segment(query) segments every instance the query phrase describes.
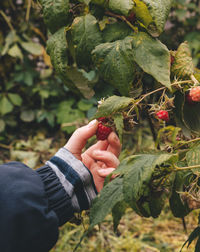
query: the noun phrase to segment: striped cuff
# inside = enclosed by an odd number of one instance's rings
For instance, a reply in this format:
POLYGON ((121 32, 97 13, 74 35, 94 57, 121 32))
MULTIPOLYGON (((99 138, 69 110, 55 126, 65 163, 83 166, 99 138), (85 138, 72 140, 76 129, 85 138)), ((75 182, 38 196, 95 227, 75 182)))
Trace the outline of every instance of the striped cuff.
POLYGON ((50 160, 45 163, 51 167, 56 174, 64 188, 66 192, 70 197, 72 202, 72 206, 75 212, 80 212, 80 211, 89 209, 90 206, 93 199, 96 197, 97 193, 94 183, 92 175, 85 165, 79 160, 70 152, 66 148, 61 148, 50 160))

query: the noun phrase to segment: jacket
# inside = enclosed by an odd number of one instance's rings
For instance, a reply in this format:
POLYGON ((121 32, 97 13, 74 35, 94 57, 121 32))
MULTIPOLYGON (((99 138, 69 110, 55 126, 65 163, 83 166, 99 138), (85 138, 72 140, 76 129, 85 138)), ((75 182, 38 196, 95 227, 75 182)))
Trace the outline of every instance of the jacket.
POLYGON ((5 252, 45 252, 50 250, 55 244, 58 238, 59 231, 59 227, 72 218, 75 212, 80 212, 89 208, 93 199, 96 197, 97 193, 91 173, 83 163, 77 159, 65 148, 61 148, 44 166, 36 170, 31 169, 25 165, 19 162, 10 162, 0 166, 0 251, 5 252))

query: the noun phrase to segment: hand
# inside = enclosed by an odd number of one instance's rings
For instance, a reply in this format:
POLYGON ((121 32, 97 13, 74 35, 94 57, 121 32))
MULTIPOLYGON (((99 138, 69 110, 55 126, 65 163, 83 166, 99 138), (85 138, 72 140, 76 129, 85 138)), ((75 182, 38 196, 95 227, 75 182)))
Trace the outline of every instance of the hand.
POLYGON ((103 141, 99 141, 83 153, 82 154, 82 150, 85 146, 87 140, 95 134, 97 130, 98 125, 98 121, 94 120, 87 125, 80 128, 76 130, 67 143, 64 147, 70 151, 77 158, 83 162, 86 167, 90 170, 93 176, 94 182, 96 186, 98 192, 103 188, 103 184, 106 176, 113 172, 119 164, 118 156, 120 155, 121 145, 119 139, 115 133, 111 132, 107 139, 103 141))

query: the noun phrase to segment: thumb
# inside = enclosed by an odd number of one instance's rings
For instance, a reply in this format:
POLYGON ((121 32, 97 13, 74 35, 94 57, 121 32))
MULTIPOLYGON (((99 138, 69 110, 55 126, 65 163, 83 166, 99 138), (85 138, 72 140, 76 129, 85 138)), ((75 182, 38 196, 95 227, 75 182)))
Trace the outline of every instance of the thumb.
POLYGON ((81 156, 82 150, 84 147, 88 139, 94 135, 95 135, 96 132, 98 127, 98 122, 97 120, 93 120, 87 125, 77 129, 70 138, 67 143, 64 147, 77 157, 80 161, 81 160, 81 156))

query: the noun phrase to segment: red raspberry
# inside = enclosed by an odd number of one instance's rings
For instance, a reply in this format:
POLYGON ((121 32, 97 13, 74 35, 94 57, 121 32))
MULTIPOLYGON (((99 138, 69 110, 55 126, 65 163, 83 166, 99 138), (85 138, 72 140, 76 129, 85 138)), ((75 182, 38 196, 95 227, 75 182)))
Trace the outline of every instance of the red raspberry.
POLYGON ((195 103, 192 99, 191 95, 189 94, 191 93, 187 93, 185 96, 185 101, 186 99, 187 104, 192 105, 196 104, 195 103))
POLYGON ((200 86, 196 86, 196 87, 191 88, 189 94, 191 97, 192 101, 200 102, 200 86))
POLYGON ((96 134, 98 140, 103 140, 107 139, 108 135, 112 132, 112 129, 111 128, 104 125, 100 122, 98 125, 98 128, 96 134))
POLYGON ((98 120, 100 122, 104 122, 105 123, 109 120, 105 117, 99 117, 98 120))
POLYGON ((167 111, 165 110, 161 110, 157 112, 156 115, 157 115, 159 119, 166 121, 166 122, 169 121, 169 115, 167 111))

